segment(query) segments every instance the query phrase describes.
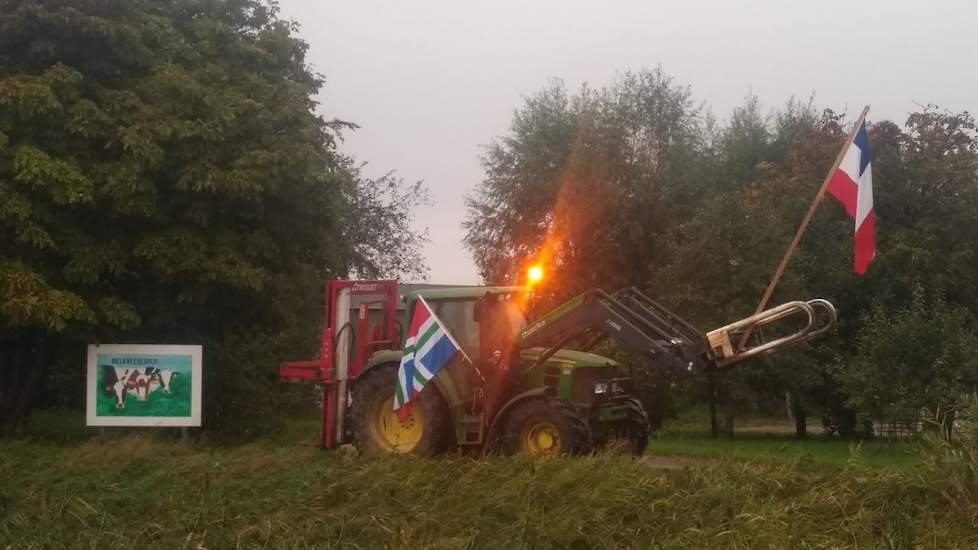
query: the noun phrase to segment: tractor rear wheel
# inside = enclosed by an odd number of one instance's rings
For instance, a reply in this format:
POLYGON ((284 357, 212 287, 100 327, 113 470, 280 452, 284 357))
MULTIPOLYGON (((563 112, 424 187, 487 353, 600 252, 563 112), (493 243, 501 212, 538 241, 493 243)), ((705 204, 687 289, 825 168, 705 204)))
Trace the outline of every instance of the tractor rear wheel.
POLYGON ((524 453, 536 456, 553 456, 565 454, 581 454, 589 449, 589 432, 587 424, 578 412, 569 404, 561 400, 549 398, 540 398, 518 403, 508 417, 504 437, 505 450, 510 453, 524 453))
POLYGON ((626 400, 627 417, 619 422, 613 430, 612 438, 628 441, 629 449, 636 455, 641 455, 648 446, 651 430, 648 416, 640 400, 633 397, 626 400))
POLYGON ((380 366, 363 376, 356 382, 350 413, 350 421, 357 446, 363 451, 369 453, 405 453, 428 456, 447 450, 450 420, 448 409, 434 384, 430 384, 412 402, 409 416, 402 422, 393 408, 393 398, 396 384, 397 364, 380 366))

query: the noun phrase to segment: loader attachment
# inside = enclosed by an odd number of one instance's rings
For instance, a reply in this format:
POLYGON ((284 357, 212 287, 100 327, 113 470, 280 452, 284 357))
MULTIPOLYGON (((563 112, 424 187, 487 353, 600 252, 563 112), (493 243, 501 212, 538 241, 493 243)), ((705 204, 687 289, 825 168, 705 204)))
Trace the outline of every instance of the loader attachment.
POLYGON ((825 299, 815 299, 807 302, 795 301, 785 303, 707 333, 711 354, 717 366, 724 367, 753 357, 770 354, 785 347, 807 341, 826 333, 835 323, 837 316, 834 306, 825 299), (803 321, 803 325, 789 333, 768 341, 763 341, 763 331, 764 327, 794 317, 800 317, 803 321))

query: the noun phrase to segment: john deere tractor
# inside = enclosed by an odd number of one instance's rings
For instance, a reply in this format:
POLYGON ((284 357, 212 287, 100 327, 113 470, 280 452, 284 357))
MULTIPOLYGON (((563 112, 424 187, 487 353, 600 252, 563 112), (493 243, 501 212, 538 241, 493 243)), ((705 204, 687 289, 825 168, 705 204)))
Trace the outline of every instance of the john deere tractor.
POLYGON ((632 374, 615 361, 589 351, 609 337, 654 368, 699 372, 708 367, 722 367, 824 334, 835 322, 835 310, 827 300, 790 302, 704 334, 633 287, 610 294, 598 289, 586 292, 528 323, 523 314, 531 289, 525 286, 422 289, 402 296, 396 281, 330 281, 327 286, 326 319, 319 360, 282 363, 279 373, 283 379, 314 381, 323 387, 323 425, 321 443, 326 449, 350 441, 366 452, 432 454, 452 450, 546 455, 583 453, 611 441, 623 441, 636 455, 646 448, 650 434, 649 419, 635 389, 632 374), (465 353, 458 353, 423 389, 403 421, 393 410, 394 393, 405 327, 421 297, 465 353), (790 317, 795 320, 789 332, 765 342, 765 328, 790 317))

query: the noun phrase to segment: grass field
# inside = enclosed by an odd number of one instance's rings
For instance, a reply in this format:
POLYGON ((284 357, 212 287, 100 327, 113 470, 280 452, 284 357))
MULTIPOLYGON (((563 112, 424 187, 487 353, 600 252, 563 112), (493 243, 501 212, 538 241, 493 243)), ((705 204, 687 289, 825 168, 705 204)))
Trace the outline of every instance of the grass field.
POLYGON ((814 440, 794 443, 783 437, 757 435, 718 443, 695 433, 654 439, 649 460, 611 452, 586 457, 537 460, 518 457, 467 458, 347 457, 306 445, 316 427, 313 421, 298 424, 268 440, 246 444, 182 443, 166 436, 133 434, 107 439, 91 438, 84 426, 55 421, 65 415, 40 415, 38 439, 0 443, 0 548, 744 548, 890 548, 978 548, 978 495, 972 463, 932 461, 921 447, 872 442, 852 447, 844 442, 814 440), (662 457, 678 457, 669 468, 656 467, 662 457))
POLYGON ((920 446, 914 443, 879 441, 849 441, 836 438, 828 439, 818 436, 813 436, 806 440, 796 440, 790 435, 782 433, 739 433, 734 440, 720 439, 714 440, 705 433, 690 433, 672 434, 654 439, 650 445, 650 452, 661 455, 789 464, 794 464, 803 467, 843 467, 852 461, 868 466, 910 470, 921 462, 920 446))
MULTIPOLYGON (((750 430, 739 432, 734 440, 710 438, 708 433, 696 430, 704 423, 698 417, 695 421, 685 417, 680 425, 683 431, 672 431, 652 439, 648 452, 652 455, 788 464, 804 467, 844 467, 853 459, 866 466, 889 467, 905 470, 911 469, 921 461, 919 445, 912 443, 890 442, 884 440, 863 442, 838 439, 828 439, 815 435, 806 440, 797 440, 789 433, 782 431, 771 433, 750 430)), ((64 411, 37 411, 32 421, 32 431, 37 439, 53 442, 83 441, 98 434, 98 428, 85 428, 83 415, 64 411)), ((319 419, 310 416, 290 423, 277 433, 268 436, 268 442, 278 445, 315 445, 319 427, 319 419)), ((177 430, 171 430, 173 436, 177 430)))

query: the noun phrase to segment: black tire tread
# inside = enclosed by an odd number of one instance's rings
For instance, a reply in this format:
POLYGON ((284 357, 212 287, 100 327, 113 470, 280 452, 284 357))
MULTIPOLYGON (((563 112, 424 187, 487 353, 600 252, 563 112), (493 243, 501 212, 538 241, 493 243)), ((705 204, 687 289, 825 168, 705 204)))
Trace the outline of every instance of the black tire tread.
POLYGON ((649 442, 649 438, 651 434, 649 418, 640 400, 634 397, 630 397, 626 402, 626 406, 628 410, 628 415, 625 421, 625 435, 628 439, 631 451, 637 456, 643 454, 647 447, 649 442))
POLYGON ((565 418, 572 425, 574 432, 574 439, 575 443, 574 448, 578 449, 575 454, 587 452, 590 448, 591 435, 589 425, 582 415, 573 407, 565 401, 557 399, 550 399, 552 405, 556 407, 560 412, 561 416, 565 418))

